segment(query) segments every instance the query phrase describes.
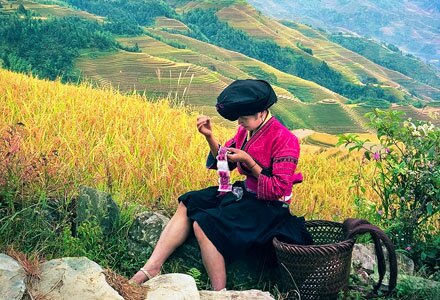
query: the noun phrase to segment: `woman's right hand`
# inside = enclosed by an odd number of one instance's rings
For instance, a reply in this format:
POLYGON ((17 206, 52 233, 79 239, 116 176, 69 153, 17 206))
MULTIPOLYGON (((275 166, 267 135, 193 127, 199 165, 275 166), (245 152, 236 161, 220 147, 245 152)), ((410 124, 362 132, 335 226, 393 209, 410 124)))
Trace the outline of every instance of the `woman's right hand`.
POLYGON ((197 127, 198 131, 202 134, 207 138, 212 136, 212 130, 211 121, 210 117, 202 115, 201 115, 197 117, 197 127))

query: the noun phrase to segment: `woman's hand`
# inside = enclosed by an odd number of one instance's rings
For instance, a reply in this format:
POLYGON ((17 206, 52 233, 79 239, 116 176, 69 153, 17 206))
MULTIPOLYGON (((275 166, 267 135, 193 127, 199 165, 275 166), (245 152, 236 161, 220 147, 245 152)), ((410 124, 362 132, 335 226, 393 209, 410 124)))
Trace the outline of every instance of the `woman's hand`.
POLYGON ((234 148, 227 148, 227 151, 231 153, 229 154, 227 154, 228 161, 235 163, 235 162, 239 162, 244 163, 248 166, 252 166, 255 162, 251 156, 246 152, 242 150, 234 148))
POLYGON ((197 127, 198 131, 202 134, 207 138, 211 137, 212 135, 212 130, 211 121, 210 117, 202 115, 201 115, 197 117, 197 127))
POLYGON ((262 171, 262 169, 248 153, 242 150, 234 148, 227 148, 227 151, 231 153, 226 155, 229 162, 233 162, 233 163, 237 162, 244 163, 249 170, 251 174, 251 175, 258 179, 260 174, 262 171))

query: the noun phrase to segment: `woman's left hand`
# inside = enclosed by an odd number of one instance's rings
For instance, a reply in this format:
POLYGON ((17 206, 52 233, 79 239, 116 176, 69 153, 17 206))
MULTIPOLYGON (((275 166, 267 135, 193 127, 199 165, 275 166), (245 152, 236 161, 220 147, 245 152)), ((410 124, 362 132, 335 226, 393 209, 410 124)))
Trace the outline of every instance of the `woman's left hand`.
POLYGON ((231 153, 226 155, 228 156, 227 157, 228 161, 233 163, 238 162, 249 164, 252 164, 254 161, 250 155, 246 152, 242 150, 234 148, 227 148, 227 151, 231 153))

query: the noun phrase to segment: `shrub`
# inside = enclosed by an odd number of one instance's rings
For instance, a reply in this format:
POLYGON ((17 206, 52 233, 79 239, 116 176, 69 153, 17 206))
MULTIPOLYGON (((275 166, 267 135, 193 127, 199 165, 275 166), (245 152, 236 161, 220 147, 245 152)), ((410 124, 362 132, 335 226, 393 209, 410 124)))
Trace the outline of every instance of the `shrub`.
MULTIPOLYGON (((439 214, 440 182, 440 170, 439 166, 440 156, 440 129, 430 123, 418 121, 414 122, 410 119, 406 120, 402 118, 403 113, 395 111, 383 111, 377 109, 373 112, 366 115, 370 118, 370 125, 376 130, 380 145, 368 146, 367 142, 359 139, 357 135, 349 134, 340 136, 338 145, 345 144, 351 150, 363 150, 365 160, 375 163, 375 175, 371 183, 375 193, 380 197, 380 203, 372 205, 371 217, 384 226, 397 247, 413 253, 417 249, 422 253, 427 252, 420 258, 438 257, 439 252, 433 253, 426 243, 434 241, 428 237, 434 236, 437 229, 435 216, 439 214)), ((355 175, 356 193, 357 200, 362 199, 365 189, 362 185, 367 183, 362 180, 363 167, 359 169, 359 173, 355 175)))

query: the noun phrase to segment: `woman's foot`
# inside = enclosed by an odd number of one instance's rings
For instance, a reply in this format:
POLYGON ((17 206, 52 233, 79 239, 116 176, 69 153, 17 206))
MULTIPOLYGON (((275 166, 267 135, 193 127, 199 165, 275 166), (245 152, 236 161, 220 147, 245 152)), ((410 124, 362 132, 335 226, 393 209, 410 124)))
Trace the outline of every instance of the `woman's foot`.
POLYGON ((160 274, 160 270, 158 271, 152 270, 148 270, 145 268, 141 268, 129 281, 140 285, 141 284, 160 274))

